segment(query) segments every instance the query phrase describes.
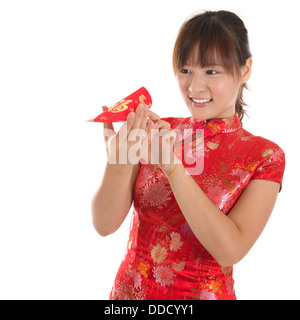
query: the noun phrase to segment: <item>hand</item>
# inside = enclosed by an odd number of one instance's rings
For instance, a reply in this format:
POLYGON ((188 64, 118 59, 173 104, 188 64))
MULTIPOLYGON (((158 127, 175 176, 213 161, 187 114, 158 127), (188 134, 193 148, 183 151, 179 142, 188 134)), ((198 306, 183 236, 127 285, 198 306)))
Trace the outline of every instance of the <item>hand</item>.
MULTIPOLYGON (((140 104, 134 114, 133 112, 129 114, 126 121, 117 133, 115 131, 112 123, 104 123, 104 136, 106 144, 108 161, 109 163, 120 164, 137 164, 141 158, 142 150, 148 147, 149 141, 147 137, 150 133, 150 127, 159 121, 159 116, 153 112, 149 110, 147 106, 140 104)), ((105 105, 101 110, 105 111, 108 109, 105 105)))
POLYGON ((174 167, 177 160, 173 151, 173 147, 176 135, 174 131, 170 131, 170 125, 167 121, 159 120, 154 124, 152 123, 150 127, 150 134, 148 137, 148 142, 149 144, 148 149, 148 153, 147 162, 156 165, 165 172, 172 171, 174 167))

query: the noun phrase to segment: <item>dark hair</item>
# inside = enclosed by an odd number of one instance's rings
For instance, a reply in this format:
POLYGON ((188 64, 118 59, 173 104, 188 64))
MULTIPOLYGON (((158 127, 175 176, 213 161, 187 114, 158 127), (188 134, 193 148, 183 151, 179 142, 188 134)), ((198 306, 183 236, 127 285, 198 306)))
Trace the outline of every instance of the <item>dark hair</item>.
MULTIPOLYGON (((246 60, 252 56, 249 47, 248 32, 242 20, 234 13, 227 11, 208 11, 194 16, 182 25, 175 43, 173 54, 173 67, 175 74, 185 65, 194 49, 198 49, 199 64, 203 67, 217 63, 221 63, 224 67, 226 71, 233 75, 235 74, 239 75, 240 68, 246 64, 246 60)), ((243 99, 243 89, 247 87, 246 82, 240 86, 238 97, 236 101, 235 108, 236 113, 238 113, 241 122, 245 113, 244 106, 246 105, 243 99)))

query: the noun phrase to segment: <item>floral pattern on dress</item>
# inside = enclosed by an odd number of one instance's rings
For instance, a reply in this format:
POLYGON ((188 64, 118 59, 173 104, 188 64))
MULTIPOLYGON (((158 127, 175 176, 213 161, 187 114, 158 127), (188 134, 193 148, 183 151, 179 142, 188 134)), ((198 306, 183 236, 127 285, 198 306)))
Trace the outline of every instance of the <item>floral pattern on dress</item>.
POLYGON ((163 287, 165 286, 169 286, 174 283, 175 274, 174 273, 169 267, 163 265, 161 266, 154 267, 153 272, 155 280, 155 281, 163 287))
POLYGON ((166 248, 161 246, 162 245, 156 245, 151 251, 151 258, 153 259, 154 263, 158 263, 160 264, 165 259, 167 254, 167 250, 166 248))
POLYGON ((231 195, 225 189, 220 186, 212 186, 214 187, 209 187, 207 190, 207 194, 206 194, 209 199, 221 210, 226 206, 226 203, 231 200, 231 195))
POLYGON ((144 206, 149 206, 156 207, 160 209, 168 204, 168 200, 172 200, 170 196, 172 192, 169 186, 167 189, 165 183, 161 182, 156 182, 158 183, 146 183, 146 185, 144 185, 144 191, 141 197, 141 200, 144 204, 144 206))
MULTIPOLYGON (((236 299, 234 287, 233 272, 232 266, 222 268, 206 249, 202 245, 195 236, 178 205, 169 183, 163 172, 158 167, 141 161, 140 170, 135 186, 133 212, 127 249, 116 276, 109 299, 138 299, 211 300, 236 299)), ((285 164, 284 152, 272 141, 253 135, 242 128, 237 114, 231 118, 207 121, 197 120, 193 118, 168 118, 162 119, 170 123, 171 128, 182 132, 186 129, 193 129, 193 135, 189 136, 189 146, 185 155, 179 140, 175 151, 187 156, 187 161, 182 162, 188 171, 192 158, 199 157, 204 161, 204 170, 198 174, 192 174, 193 179, 217 208, 224 214, 228 214, 238 200, 241 194, 252 179, 263 179, 278 182, 281 187, 285 164), (201 136, 194 135, 197 129, 203 130, 201 136)))
POLYGON ((181 235, 178 233, 172 232, 170 236, 171 236, 170 246, 170 250, 176 252, 174 251, 178 251, 181 247, 183 243, 182 241, 181 243, 181 235))

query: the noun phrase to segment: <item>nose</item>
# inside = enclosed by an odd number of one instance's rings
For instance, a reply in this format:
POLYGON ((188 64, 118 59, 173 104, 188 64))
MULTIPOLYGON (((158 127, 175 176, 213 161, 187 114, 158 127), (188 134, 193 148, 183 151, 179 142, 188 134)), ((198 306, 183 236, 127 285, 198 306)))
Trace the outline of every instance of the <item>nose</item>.
POLYGON ((199 94, 204 92, 207 90, 207 86, 205 78, 203 75, 194 75, 193 78, 192 78, 188 89, 190 94, 193 96, 191 97, 199 97, 199 94))

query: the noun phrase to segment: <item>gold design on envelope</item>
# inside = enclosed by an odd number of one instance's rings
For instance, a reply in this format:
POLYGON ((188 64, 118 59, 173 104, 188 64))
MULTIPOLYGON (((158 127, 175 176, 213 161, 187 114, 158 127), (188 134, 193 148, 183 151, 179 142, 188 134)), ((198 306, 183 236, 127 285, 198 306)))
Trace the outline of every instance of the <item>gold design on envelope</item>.
POLYGON ((125 99, 121 100, 121 101, 117 103, 113 106, 108 109, 108 113, 109 112, 115 113, 122 112, 128 108, 128 104, 132 102, 132 100, 123 100, 125 99))
POLYGON ((148 100, 144 95, 140 95, 139 100, 139 102, 144 104, 145 105, 149 105, 147 106, 151 107, 151 104, 148 100))

